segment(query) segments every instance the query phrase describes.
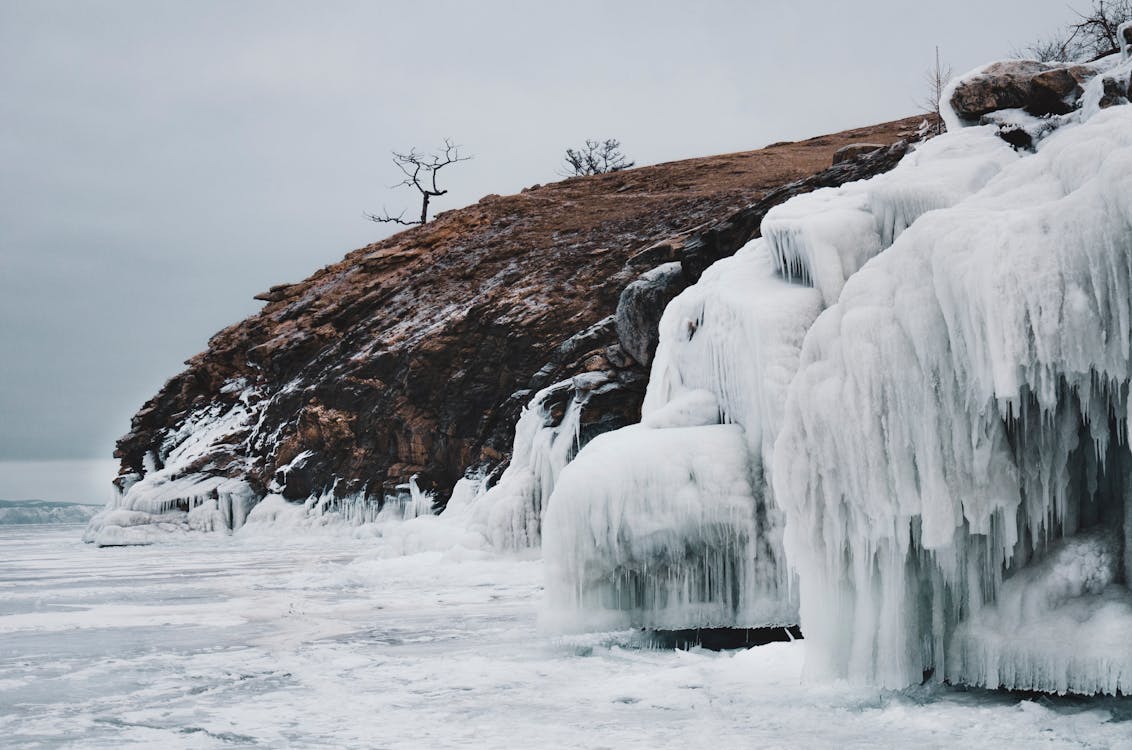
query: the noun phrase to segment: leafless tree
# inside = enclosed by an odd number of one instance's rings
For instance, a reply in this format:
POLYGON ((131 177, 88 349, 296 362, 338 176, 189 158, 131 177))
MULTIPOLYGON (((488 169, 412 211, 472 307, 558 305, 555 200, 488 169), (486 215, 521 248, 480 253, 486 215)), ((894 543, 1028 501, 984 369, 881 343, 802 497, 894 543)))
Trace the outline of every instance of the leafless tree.
POLYGON ((922 111, 929 116, 929 126, 928 132, 932 135, 940 135, 945 129, 940 111, 940 102, 944 89, 953 76, 953 69, 941 61, 939 46, 935 50, 935 65, 925 73, 925 81, 929 90, 924 98, 920 100, 919 105, 922 111))
POLYGON ((1121 46, 1117 31, 1122 24, 1132 20, 1132 0, 1093 0, 1091 8, 1088 12, 1073 11, 1079 20, 1069 25, 1059 33, 1031 45, 1020 51, 1019 56, 1045 61, 1067 62, 1082 60, 1094 60, 1119 51, 1121 46))
POLYGON ((420 220, 410 221, 404 219, 405 210, 395 216, 388 213, 384 208, 381 215, 366 213, 366 218, 378 223, 393 223, 409 226, 427 224, 429 206, 431 198, 441 196, 449 191, 439 188, 437 182, 437 172, 444 167, 454 163, 471 159, 473 157, 460 155, 458 146, 449 139, 445 139, 443 149, 432 155, 418 153, 414 147, 407 153, 393 152, 393 161, 405 176, 404 180, 391 188, 407 186, 416 189, 421 195, 422 201, 420 220))
POLYGON ((615 139, 600 141, 586 139, 584 147, 579 149, 567 148, 562 167, 558 172, 564 176, 593 175, 620 171, 633 167, 635 162, 629 160, 620 150, 621 143, 615 139))

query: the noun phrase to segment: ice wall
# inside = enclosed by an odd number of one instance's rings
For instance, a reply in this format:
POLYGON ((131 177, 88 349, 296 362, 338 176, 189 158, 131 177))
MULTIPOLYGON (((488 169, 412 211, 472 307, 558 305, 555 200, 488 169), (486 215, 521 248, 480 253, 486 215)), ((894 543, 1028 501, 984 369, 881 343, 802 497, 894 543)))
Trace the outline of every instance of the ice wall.
MULTIPOLYGON (((1127 419, 1132 323, 1132 107, 1117 106, 1055 132, 1038 145, 1037 153, 1010 164, 973 195, 917 219, 888 249, 847 281, 836 304, 819 317, 806 339, 800 369, 790 388, 784 425, 775 447, 774 488, 787 513, 786 551, 800 573, 801 613, 810 675, 843 676, 897 688, 920 681, 926 672, 973 684, 1059 691, 1127 691, 1132 673, 1132 618, 1128 618, 1128 474, 1127 419), (1076 564, 1104 569, 1096 575, 1072 572, 1076 564)), ((988 126, 942 136, 935 143, 953 143, 988 126)))

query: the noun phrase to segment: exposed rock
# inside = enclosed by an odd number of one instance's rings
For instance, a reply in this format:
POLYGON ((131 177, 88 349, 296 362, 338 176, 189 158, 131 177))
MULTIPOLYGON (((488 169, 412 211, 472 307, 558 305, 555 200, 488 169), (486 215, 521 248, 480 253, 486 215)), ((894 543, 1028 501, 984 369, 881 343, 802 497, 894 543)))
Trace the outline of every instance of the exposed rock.
POLYGON ((687 287, 689 283, 679 262, 674 261, 662 265, 640 276, 623 290, 620 296, 615 315, 617 336, 621 347, 642 365, 649 366, 659 341, 658 323, 666 306, 673 298, 687 287))
POLYGON ((1004 109, 1025 108, 1031 99, 1032 80, 1035 76, 1051 69, 1049 64, 1027 60, 1018 60, 993 63, 979 74, 963 80, 955 89, 950 100, 951 107, 960 118, 973 121, 993 111, 1004 109))
POLYGON ((1039 116, 1052 114, 1056 115, 1065 114, 1073 110, 1077 101, 1083 92, 1083 86, 1094 74, 1090 69, 1083 66, 1074 66, 1066 68, 1057 68, 1036 74, 1030 80, 1030 90, 1026 108, 1029 113, 1039 116))
POLYGON ((506 461, 517 415, 536 389, 581 373, 608 373, 608 382, 591 395, 582 429, 591 432, 637 420, 647 372, 619 343, 614 315, 623 289, 643 272, 676 260, 690 282, 712 260, 731 254, 755 234, 763 212, 791 195, 889 169, 908 148, 905 143, 820 172, 839 147, 864 141, 890 144, 920 120, 910 119, 760 150, 639 168, 626 173, 572 179, 509 196, 492 196, 357 251, 299 283, 275 286, 260 297, 268 302, 260 313, 213 336, 208 347, 137 413, 117 449, 125 486, 164 466, 190 425, 227 420, 225 430, 211 435, 187 468, 194 476, 238 478, 260 497, 273 485, 292 498, 329 493, 383 497, 416 473, 420 487, 445 495, 466 468, 506 461))
POLYGON ((837 165, 845 162, 854 160, 860 157, 874 152, 880 149, 885 148, 885 144, 862 143, 845 146, 835 151, 832 160, 832 164, 837 165))
POLYGON ((294 284, 280 284, 270 287, 268 291, 260 293, 254 296, 254 299, 269 302, 276 302, 286 298, 291 290, 298 286, 294 284))
POLYGON ((1103 109, 1113 106, 1127 104, 1132 96, 1132 80, 1126 85, 1121 81, 1107 76, 1102 79, 1103 90, 1103 94, 1099 102, 1099 107, 1103 109))

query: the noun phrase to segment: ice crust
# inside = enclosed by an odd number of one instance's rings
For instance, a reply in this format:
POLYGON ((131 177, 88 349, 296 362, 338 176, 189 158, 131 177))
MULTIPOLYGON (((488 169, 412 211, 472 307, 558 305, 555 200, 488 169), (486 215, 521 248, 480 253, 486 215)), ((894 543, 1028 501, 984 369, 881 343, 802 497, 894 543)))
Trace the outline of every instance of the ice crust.
POLYGON ((609 630, 637 627, 662 628, 784 625, 796 622, 798 605, 791 597, 779 545, 768 546, 766 510, 755 496, 744 435, 738 425, 707 425, 658 429, 634 426, 596 437, 565 470, 548 508, 543 553, 547 562, 548 622, 560 630, 609 630))
POLYGON ((787 553, 800 574, 802 626, 809 641, 807 672, 903 688, 933 671, 957 681, 1042 690, 1110 693, 1125 689, 1132 656, 1132 620, 1119 615, 1130 575, 1126 553, 1103 616, 1084 618, 1092 604, 1072 597, 1040 613, 1008 608, 1011 592, 1039 579, 1027 564, 1052 554, 1057 540, 1093 527, 1112 528, 1121 550, 1128 547, 1129 461, 1126 433, 1132 320, 1132 107, 1113 107, 1078 125, 1064 126, 1041 143, 1036 153, 1009 166, 971 197, 920 218, 888 249, 846 283, 838 302, 818 319, 807 337, 775 452, 774 488, 787 513, 787 553), (1066 637, 1056 643, 1038 638, 1042 622, 1066 637), (1104 658, 1081 641, 1082 636, 1112 647, 1104 658), (1057 626, 1082 617, 1092 624, 1079 632, 1057 626))
POLYGON ((951 680, 992 688, 1004 685, 1020 689, 1064 692, 1132 692, 1132 648, 1129 643, 1132 614, 1132 594, 1119 567, 1124 542, 1113 529, 1092 529, 1053 544, 1042 560, 1022 568, 1004 581, 993 604, 981 608, 957 627, 951 641, 948 675, 951 680))

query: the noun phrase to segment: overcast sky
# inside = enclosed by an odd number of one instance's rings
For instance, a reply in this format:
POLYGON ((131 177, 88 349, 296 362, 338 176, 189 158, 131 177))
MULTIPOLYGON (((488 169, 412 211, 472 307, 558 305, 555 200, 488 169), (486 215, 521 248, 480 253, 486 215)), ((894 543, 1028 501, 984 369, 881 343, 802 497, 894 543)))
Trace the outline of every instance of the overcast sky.
POLYGON ((274 284, 295 280, 390 231, 362 219, 363 210, 415 208, 412 195, 387 189, 398 179, 388 151, 456 139, 476 158, 442 173, 452 191, 434 205, 440 211, 555 179, 562 151, 586 138, 617 137, 638 165, 751 148, 914 114, 936 46, 959 72, 1007 54, 1066 23, 1072 17, 1064 0, 788 2, 418 2, 65 2, 0 0, 0 460, 108 457, 135 410, 219 329, 259 309, 252 296, 274 284))

